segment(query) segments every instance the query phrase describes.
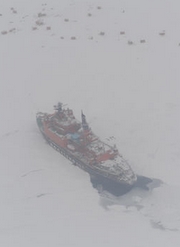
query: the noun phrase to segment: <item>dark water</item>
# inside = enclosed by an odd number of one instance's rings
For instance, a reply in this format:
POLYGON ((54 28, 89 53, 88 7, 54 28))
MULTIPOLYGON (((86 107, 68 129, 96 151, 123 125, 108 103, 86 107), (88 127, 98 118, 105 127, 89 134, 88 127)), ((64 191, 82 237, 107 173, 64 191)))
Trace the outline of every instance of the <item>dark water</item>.
POLYGON ((98 183, 98 181, 93 178, 91 178, 91 182, 93 187, 98 191, 100 198, 100 204, 104 209, 109 210, 109 206, 118 205, 124 206, 127 210, 127 212, 129 207, 134 207, 139 211, 144 208, 143 200, 148 197, 151 196, 153 190, 156 188, 160 187, 163 183, 164 182, 159 179, 146 177, 144 176, 138 175, 137 177, 137 181, 133 187, 129 189, 125 188, 121 186, 115 187, 110 186, 109 188, 107 184, 104 184, 98 183))
POLYGON ((99 193, 103 193, 103 191, 106 191, 115 196, 121 196, 128 193, 132 190, 134 190, 137 188, 141 189, 139 190, 147 191, 151 190, 154 188, 159 187, 162 183, 162 181, 158 179, 146 177, 145 176, 137 175, 137 181, 133 187, 129 188, 130 187, 118 186, 110 186, 107 184, 103 184, 98 181, 99 180, 94 177, 91 177, 91 182, 93 187, 98 190, 99 193))

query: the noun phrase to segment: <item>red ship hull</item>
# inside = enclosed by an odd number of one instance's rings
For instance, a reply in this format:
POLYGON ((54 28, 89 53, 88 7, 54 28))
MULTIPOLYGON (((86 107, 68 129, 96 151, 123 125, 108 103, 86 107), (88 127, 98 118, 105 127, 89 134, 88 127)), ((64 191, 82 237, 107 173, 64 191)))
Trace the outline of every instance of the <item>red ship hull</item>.
POLYGON ((92 182, 95 184, 101 184, 104 189, 108 188, 112 190, 118 190, 121 194, 121 191, 127 191, 131 189, 136 182, 137 177, 133 172, 125 160, 119 154, 117 150, 105 144, 98 139, 93 133, 90 129, 86 122, 84 114, 82 117, 82 125, 75 119, 71 110, 64 110, 63 111, 61 107, 56 113, 52 114, 38 113, 37 116, 37 123, 40 130, 46 140, 55 150, 59 152, 68 159, 75 165, 82 169, 90 174, 92 182))

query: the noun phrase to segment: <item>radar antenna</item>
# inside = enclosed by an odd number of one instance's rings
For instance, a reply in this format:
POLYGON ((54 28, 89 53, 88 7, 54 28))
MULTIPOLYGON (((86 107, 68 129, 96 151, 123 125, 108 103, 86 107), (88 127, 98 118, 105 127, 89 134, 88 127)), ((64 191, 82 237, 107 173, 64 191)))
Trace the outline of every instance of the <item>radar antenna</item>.
POLYGON ((59 101, 57 105, 54 105, 54 108, 57 112, 58 110, 58 113, 62 112, 62 110, 63 104, 60 102, 59 101))

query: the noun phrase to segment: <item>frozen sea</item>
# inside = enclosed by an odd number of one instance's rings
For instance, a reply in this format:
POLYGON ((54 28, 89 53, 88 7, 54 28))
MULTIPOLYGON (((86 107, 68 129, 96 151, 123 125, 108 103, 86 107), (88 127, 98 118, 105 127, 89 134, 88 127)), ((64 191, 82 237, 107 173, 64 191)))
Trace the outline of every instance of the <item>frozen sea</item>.
POLYGON ((129 0, 89 0, 85 1, 79 0, 25 0, 0 0, 0 120, 0 246, 5 247, 114 247, 178 247, 180 243, 180 153, 179 149, 180 145, 180 88, 179 84, 180 72, 180 33, 179 28, 180 18, 179 11, 180 3, 176 0, 139 0, 135 1, 129 0), (117 197, 105 191, 100 192, 92 186, 89 175, 76 167, 49 146, 42 137, 36 125, 35 117, 37 111, 52 112, 53 105, 60 101, 73 109, 75 115, 79 120, 82 109, 92 129, 100 138, 117 145, 120 152, 129 163, 137 175, 153 179, 146 188, 136 187, 127 194, 117 197))

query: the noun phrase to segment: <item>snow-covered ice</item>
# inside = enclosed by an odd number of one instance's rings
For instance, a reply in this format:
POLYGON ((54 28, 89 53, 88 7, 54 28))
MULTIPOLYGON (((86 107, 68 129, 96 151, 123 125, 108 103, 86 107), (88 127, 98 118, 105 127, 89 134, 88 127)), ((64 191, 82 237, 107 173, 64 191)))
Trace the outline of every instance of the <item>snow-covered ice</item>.
POLYGON ((0 182, 0 246, 7 247, 49 247, 92 246, 154 247, 179 246, 180 242, 180 164, 180 127, 179 67, 180 61, 179 1, 121 0, 104 1, 100 0, 48 0, 44 1, 40 0, 7 0, 0 3, 0 114, 1 118, 0 129, 0 159, 1 163, 0 182), (79 120, 82 109, 92 129, 101 139, 112 137, 123 157, 128 160, 132 168, 137 174, 156 179, 163 182, 150 187, 149 191, 136 188, 125 195, 118 197, 100 195, 91 185, 89 175, 77 168, 47 145, 40 134, 36 125, 35 116, 38 111, 51 112, 54 104, 61 101, 73 109, 75 115, 79 120))

